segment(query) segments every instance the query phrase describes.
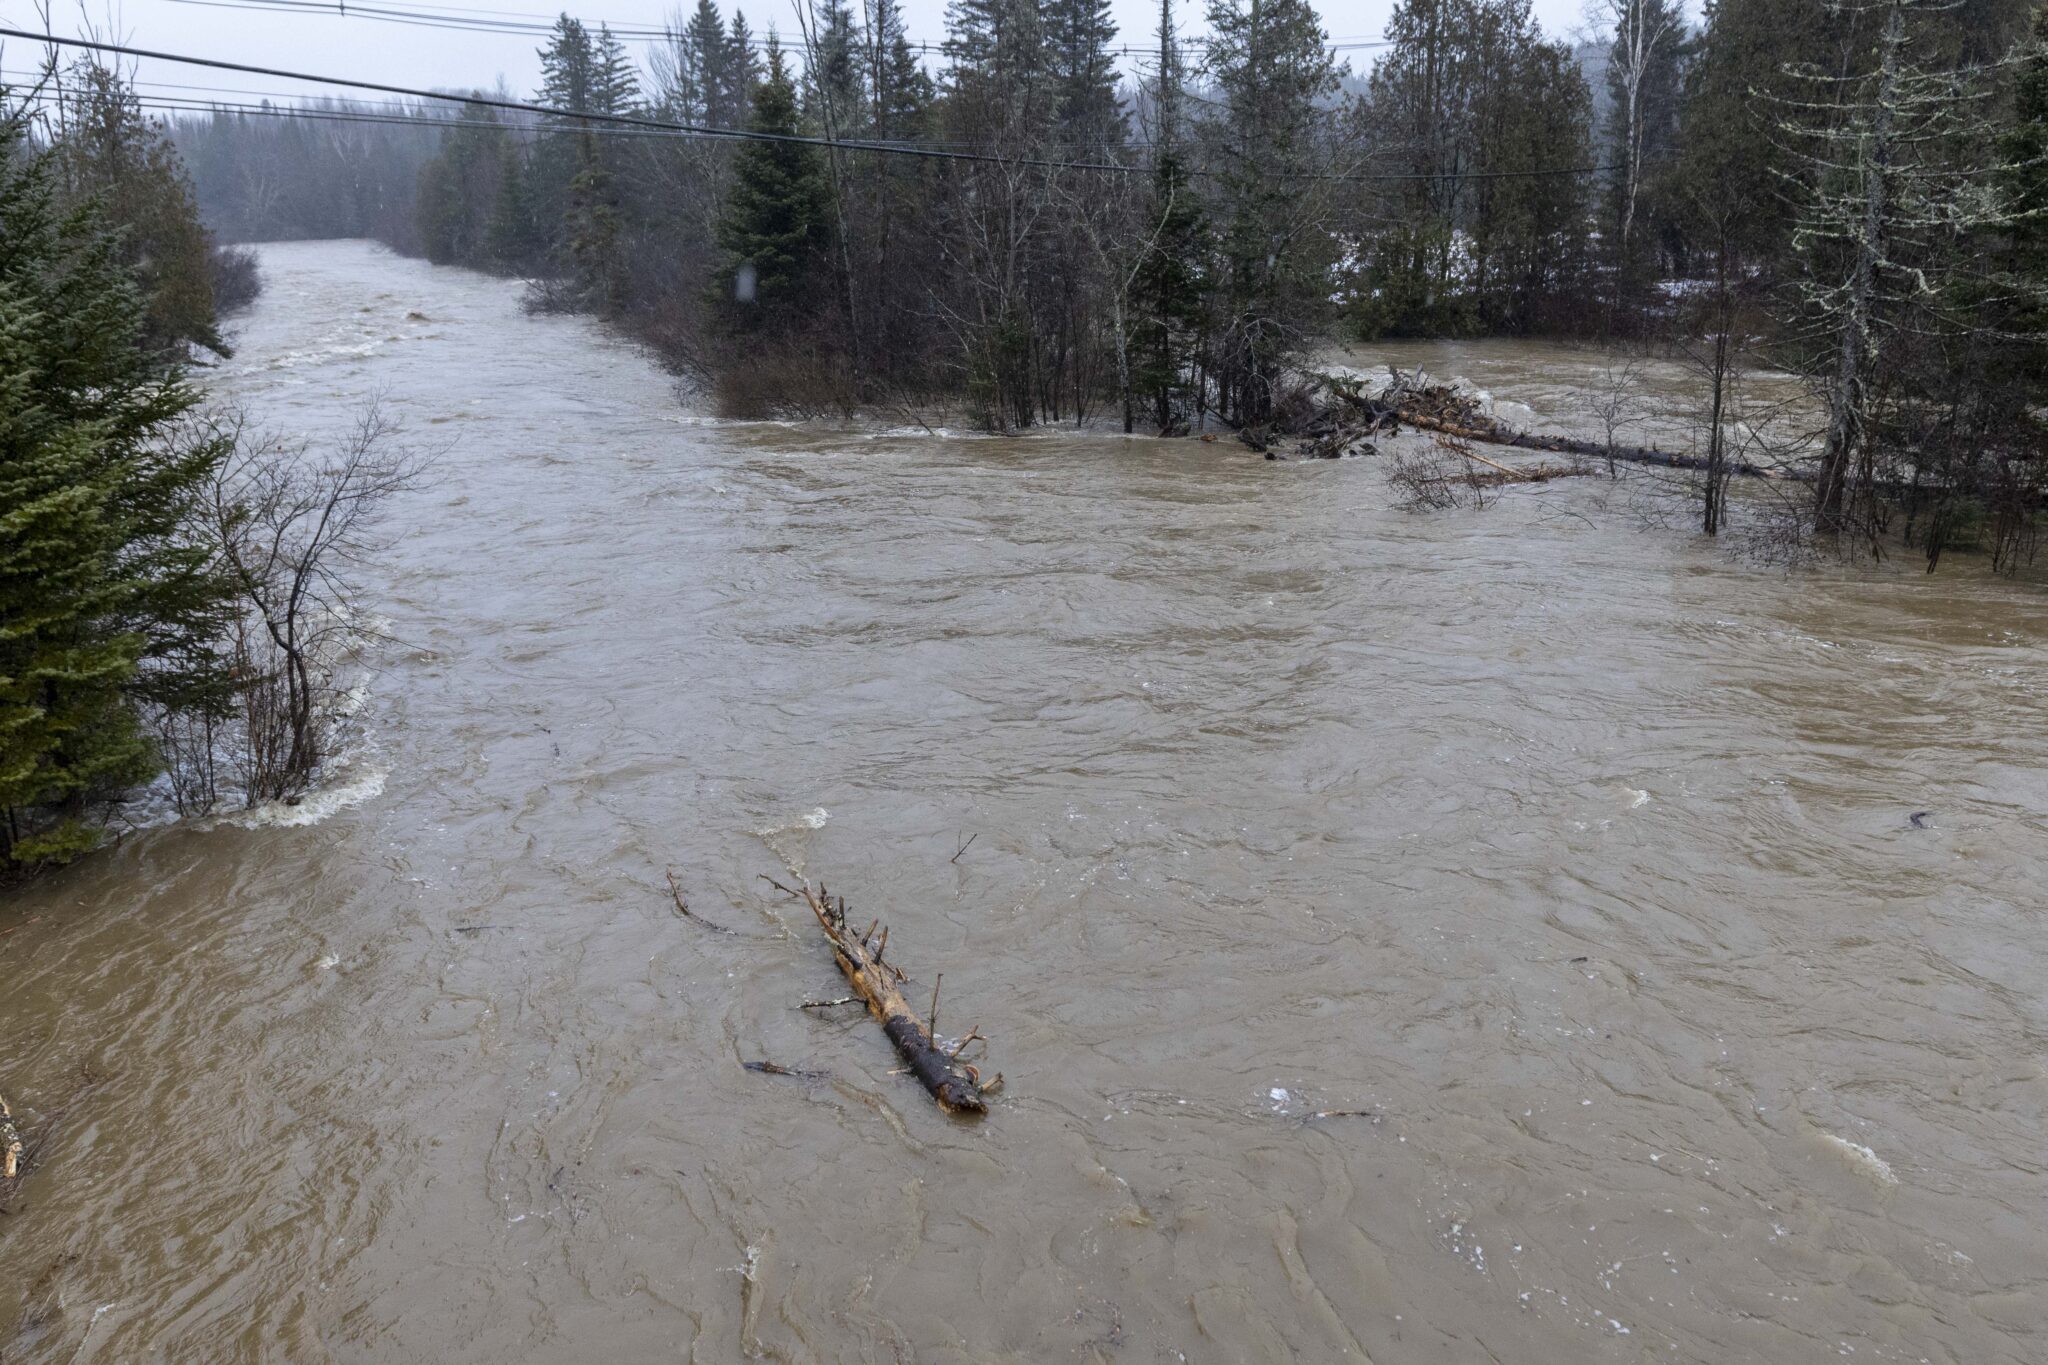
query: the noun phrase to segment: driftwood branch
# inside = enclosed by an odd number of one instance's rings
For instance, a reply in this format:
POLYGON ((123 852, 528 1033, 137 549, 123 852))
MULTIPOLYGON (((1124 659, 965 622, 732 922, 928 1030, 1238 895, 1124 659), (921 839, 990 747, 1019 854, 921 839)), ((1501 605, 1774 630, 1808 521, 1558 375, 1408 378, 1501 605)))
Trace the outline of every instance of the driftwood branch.
MULTIPOLYGON (((908 1067, 947 1114, 979 1114, 986 1112, 985 1094, 1000 1085, 1000 1075, 984 1086, 975 1067, 940 1049, 930 1024, 911 1011, 899 988, 906 978, 898 968, 882 960, 888 930, 882 927, 882 939, 874 938, 879 919, 864 933, 849 927, 844 899, 833 900, 823 887, 794 889, 764 877, 772 885, 807 904, 831 943, 837 963, 852 988, 878 1022, 908 1067)), ((933 1016, 935 1020, 938 987, 934 987, 933 1016)))
POLYGON ((679 916, 690 920, 718 933, 732 935, 739 935, 739 931, 707 919, 697 914, 690 907, 673 870, 668 868, 666 876, 675 910, 679 916))

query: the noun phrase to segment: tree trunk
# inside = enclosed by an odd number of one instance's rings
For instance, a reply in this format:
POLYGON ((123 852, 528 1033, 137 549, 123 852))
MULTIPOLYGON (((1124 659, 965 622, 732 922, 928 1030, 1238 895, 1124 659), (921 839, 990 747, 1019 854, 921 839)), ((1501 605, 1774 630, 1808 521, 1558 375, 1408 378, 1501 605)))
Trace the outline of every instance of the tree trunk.
MULTIPOLYGON (((911 1070, 946 1113, 979 1115, 986 1112, 985 1091, 1000 1085, 1000 1074, 984 1088, 974 1067, 956 1060, 965 1043, 979 1037, 972 1029, 951 1054, 939 1050, 929 1021, 919 1019, 904 999, 898 987, 907 979, 897 967, 884 961, 888 935, 885 927, 876 939, 876 924, 857 934, 847 922, 845 901, 831 899, 822 886, 814 893, 806 884, 800 891, 780 888, 807 903, 832 944, 836 960, 843 974, 911 1070)), ((935 1020, 937 993, 935 989, 933 1011, 935 1020)))

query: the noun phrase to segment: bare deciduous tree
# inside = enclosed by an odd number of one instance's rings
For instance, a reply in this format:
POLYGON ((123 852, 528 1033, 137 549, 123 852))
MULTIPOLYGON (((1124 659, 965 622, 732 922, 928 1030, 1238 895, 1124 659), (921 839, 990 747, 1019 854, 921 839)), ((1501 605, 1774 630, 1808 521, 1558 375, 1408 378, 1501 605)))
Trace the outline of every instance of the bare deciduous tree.
POLYGON ((207 524, 221 568, 237 589, 245 609, 230 641, 245 730, 244 776, 248 803, 292 799, 304 791, 318 770, 341 692, 340 669, 367 633, 355 570, 387 544, 378 524, 388 500, 420 482, 425 458, 394 443, 395 429, 374 399, 331 454, 316 454, 310 446, 255 438, 234 418, 236 440, 214 483, 207 524))

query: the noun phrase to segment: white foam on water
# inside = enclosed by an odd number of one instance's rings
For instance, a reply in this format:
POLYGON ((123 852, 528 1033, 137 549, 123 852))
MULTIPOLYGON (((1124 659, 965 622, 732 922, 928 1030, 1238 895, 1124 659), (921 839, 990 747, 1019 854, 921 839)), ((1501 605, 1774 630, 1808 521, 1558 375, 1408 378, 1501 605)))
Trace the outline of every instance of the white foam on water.
POLYGON ((804 877, 808 851, 808 841, 786 841, 786 837, 801 832, 813 832, 823 828, 830 819, 830 812, 821 806, 751 832, 782 860, 792 875, 804 877))
POLYGON ((219 818, 217 822, 247 829, 304 827, 319 823, 340 811, 365 803, 382 794, 388 773, 382 768, 366 766, 334 785, 308 792, 294 804, 271 802, 219 818))
POLYGON ((1822 1134, 1823 1142, 1842 1154, 1852 1168, 1882 1186, 1890 1187, 1899 1184, 1892 1167, 1868 1146, 1855 1143, 1834 1134, 1822 1134))

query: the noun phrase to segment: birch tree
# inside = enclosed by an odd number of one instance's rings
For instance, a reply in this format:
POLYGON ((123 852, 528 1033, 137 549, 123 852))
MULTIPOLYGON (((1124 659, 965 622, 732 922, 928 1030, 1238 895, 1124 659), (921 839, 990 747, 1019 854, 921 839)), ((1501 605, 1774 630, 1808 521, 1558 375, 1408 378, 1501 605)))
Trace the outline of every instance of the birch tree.
POLYGON ((1627 262, 1644 183, 1646 160, 1653 143, 1652 131, 1673 133, 1677 87, 1677 50, 1684 36, 1684 20, 1674 0, 1595 0, 1594 14, 1613 35, 1607 76, 1615 96, 1615 142, 1622 159, 1619 224, 1621 259, 1627 262))

